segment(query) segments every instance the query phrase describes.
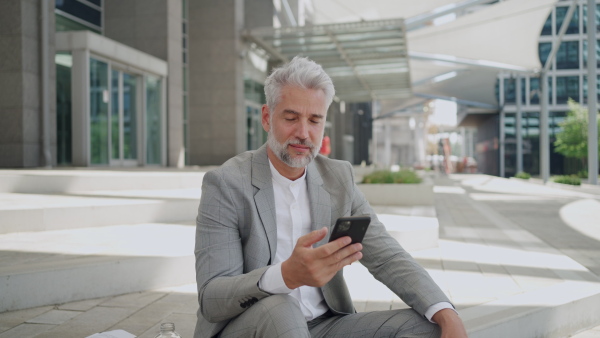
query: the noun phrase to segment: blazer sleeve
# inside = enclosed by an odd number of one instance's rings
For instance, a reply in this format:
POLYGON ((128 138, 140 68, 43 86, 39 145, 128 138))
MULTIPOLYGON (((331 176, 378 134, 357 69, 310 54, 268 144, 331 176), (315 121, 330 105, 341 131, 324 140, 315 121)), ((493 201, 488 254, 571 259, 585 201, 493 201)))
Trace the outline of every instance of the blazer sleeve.
POLYGON ((268 267, 260 268, 244 274, 244 264, 242 243, 239 228, 239 223, 235 195, 235 190, 229 187, 220 170, 206 173, 203 180, 201 197, 196 225, 196 240, 195 249, 197 286, 201 314, 208 321, 214 323, 230 319, 240 314, 259 300, 269 295, 258 287, 259 280, 268 267))
MULTIPOLYGON (((385 227, 379 220, 368 202, 356 185, 352 182, 349 188, 352 193, 352 215, 371 215, 371 222, 363 241, 363 256, 361 262, 375 278, 387 286, 407 304, 423 316, 429 307, 439 302, 451 302, 424 268, 419 265, 409 253, 405 251, 397 241, 389 235, 385 227)), ((348 169, 353 176, 350 164, 348 169)))

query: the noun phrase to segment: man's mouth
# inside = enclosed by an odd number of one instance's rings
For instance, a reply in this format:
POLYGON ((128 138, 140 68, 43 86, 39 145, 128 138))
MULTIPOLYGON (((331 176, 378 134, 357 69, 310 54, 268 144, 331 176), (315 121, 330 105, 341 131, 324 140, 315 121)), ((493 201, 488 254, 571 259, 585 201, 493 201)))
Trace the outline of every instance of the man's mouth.
POLYGON ((289 146, 293 148, 293 150, 301 152, 309 151, 311 147, 299 144, 289 144, 289 146))

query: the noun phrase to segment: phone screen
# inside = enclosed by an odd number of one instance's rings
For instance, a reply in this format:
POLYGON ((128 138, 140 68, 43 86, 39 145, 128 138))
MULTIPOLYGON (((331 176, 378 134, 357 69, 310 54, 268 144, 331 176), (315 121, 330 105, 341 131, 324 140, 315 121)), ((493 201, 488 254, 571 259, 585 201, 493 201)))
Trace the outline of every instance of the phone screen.
POLYGON ((335 225, 333 229, 329 240, 330 242, 342 237, 347 236, 351 237, 352 241, 351 243, 358 243, 362 242, 366 232, 371 220, 370 216, 350 216, 348 217, 342 217, 337 220, 335 225))

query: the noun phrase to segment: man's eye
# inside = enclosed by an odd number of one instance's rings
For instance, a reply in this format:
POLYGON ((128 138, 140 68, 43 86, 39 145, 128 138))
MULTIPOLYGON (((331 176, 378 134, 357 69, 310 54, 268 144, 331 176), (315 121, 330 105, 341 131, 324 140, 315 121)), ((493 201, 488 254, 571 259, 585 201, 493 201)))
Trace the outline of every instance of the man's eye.
POLYGON ((320 122, 320 120, 311 120, 310 119, 311 123, 315 124, 319 124, 320 122))

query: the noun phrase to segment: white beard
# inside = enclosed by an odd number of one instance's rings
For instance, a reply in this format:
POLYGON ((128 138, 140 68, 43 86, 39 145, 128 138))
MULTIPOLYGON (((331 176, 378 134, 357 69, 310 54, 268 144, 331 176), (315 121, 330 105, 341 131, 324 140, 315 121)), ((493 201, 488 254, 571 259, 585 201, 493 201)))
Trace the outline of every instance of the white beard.
POLYGON ((271 131, 269 131, 268 136, 267 143, 269 147, 277 157, 279 159, 287 165, 294 168, 303 168, 307 166, 316 156, 321 148, 322 138, 317 147, 309 141, 291 140, 287 140, 282 144, 278 142, 271 131), (288 146, 291 144, 299 144, 310 147, 310 151, 306 156, 298 158, 292 157, 288 150, 288 146))

